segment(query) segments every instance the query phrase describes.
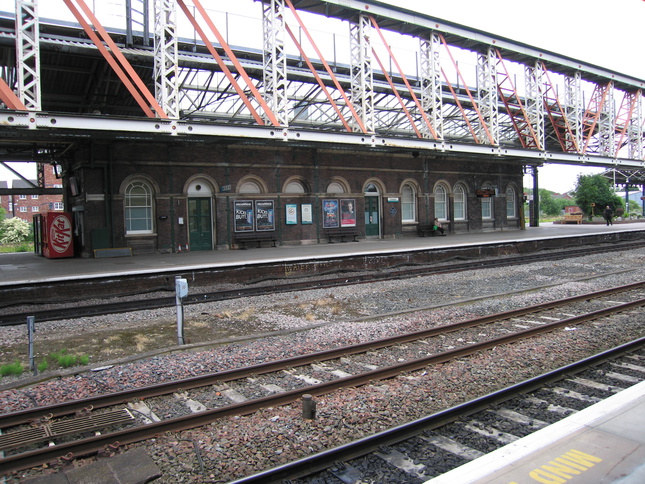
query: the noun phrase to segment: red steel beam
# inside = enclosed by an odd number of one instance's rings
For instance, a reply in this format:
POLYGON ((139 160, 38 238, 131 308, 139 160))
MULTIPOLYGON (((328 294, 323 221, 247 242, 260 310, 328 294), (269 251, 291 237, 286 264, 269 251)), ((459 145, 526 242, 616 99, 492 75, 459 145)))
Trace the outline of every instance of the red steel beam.
POLYGON ((362 120, 356 111, 352 103, 346 94, 339 81, 322 54, 316 44, 300 17, 297 11, 290 0, 285 0, 285 2, 288 6, 305 34, 310 43, 313 47, 326 70, 330 76, 336 87, 345 101, 359 127, 363 133, 367 134, 367 130, 362 120))
POLYGON ((332 97, 324 83, 312 63, 306 55, 302 46, 295 36, 293 32, 289 26, 285 24, 286 29, 291 38, 305 61, 331 105, 336 112, 347 131, 351 133, 352 129, 343 115, 337 104, 332 97))
POLYGON ((611 81, 605 86, 596 85, 591 99, 583 117, 582 129, 588 133, 584 144, 583 153, 586 153, 589 144, 593 135, 605 101, 609 85, 611 84, 611 81), (595 112, 591 110, 595 107, 595 112))
POLYGON ((1 76, 0 78, 0 99, 9 109, 24 111, 28 111, 27 107, 26 107, 18 97, 9 86, 1 76))
MULTIPOLYGON (((457 63, 451 53, 448 44, 443 35, 439 33, 439 37, 447 52, 456 71, 471 102, 473 107, 488 138, 491 145, 495 144, 491 134, 480 111, 476 101, 473 97, 460 71, 457 63)), ((476 142, 479 144, 480 142, 475 133, 470 122, 467 117, 466 113, 458 99, 456 94, 445 72, 442 67, 442 73, 451 93, 452 93, 456 103, 461 111, 468 126, 476 142)))
POLYGON ((209 40, 208 37, 195 18, 187 7, 183 0, 177 0, 178 4, 197 32, 200 36, 206 47, 216 61, 242 101, 249 110, 256 122, 260 125, 265 125, 264 121, 252 104, 250 100, 233 75, 213 45, 209 40))
POLYGON ((519 137, 521 143, 524 148, 535 148, 542 150, 541 142, 535 132, 519 95, 509 73, 503 58, 499 49, 495 49, 498 60, 503 69, 504 79, 497 82, 497 88, 512 123, 519 137), (510 88, 505 88, 503 84, 508 84, 510 88))
MULTIPOLYGON (((418 138, 422 138, 422 134, 417 127, 416 124, 394 84, 390 76, 387 72, 376 51, 373 48, 372 51, 392 90, 399 102, 405 114, 413 128, 418 138)), ((422 108, 420 111, 424 114, 422 108)))
MULTIPOLYGON (((72 2, 72 0, 63 0, 72 14, 76 17, 86 33, 126 87, 147 116, 152 118, 156 116, 149 106, 151 104, 146 101, 133 82, 136 78, 150 95, 150 93, 139 77, 122 55, 114 43, 114 47, 110 46, 114 55, 118 50, 129 69, 127 73, 102 42, 80 12, 72 2)), ((167 116, 160 107, 157 113, 160 117, 167 118, 167 116)), ((98 20, 92 15, 88 15, 97 28, 98 20)), ((82 8, 89 10, 82 0, 76 0, 82 8)), ((110 36, 103 30, 108 38, 110 36)), ((156 105, 156 100, 153 99, 156 105)))
MULTIPOLYGON (((384 36, 374 17, 370 15, 369 17, 381 39, 390 57, 394 63, 403 81, 407 88, 423 119, 433 136, 435 140, 439 140, 436 132, 414 92, 409 82, 384 36)), ((411 119, 408 111, 405 107, 396 89, 390 79, 386 71, 378 58, 375 51, 373 50, 376 57, 393 90, 401 103, 408 117, 411 121, 416 132, 421 137, 420 133, 411 119)))
POLYGON ((542 68, 546 78, 547 84, 547 88, 542 95, 544 105, 552 124, 557 138, 563 151, 568 152, 579 152, 579 147, 571 125, 565 111, 562 108, 557 94, 544 63, 541 62, 542 68), (550 92, 553 93, 552 97, 548 97, 550 92))
MULTIPOLYGON (((270 122, 276 127, 280 127, 279 121, 262 96, 226 41, 214 24, 204 8, 198 0, 193 0, 194 5, 224 50, 240 76, 242 77, 258 103, 260 104, 270 122)), ((197 21, 189 12, 185 4, 184 0, 178 0, 178 3, 197 29, 197 21)), ((210 43, 207 38, 203 37, 205 43, 210 43)))
POLYGON ((616 143, 616 156, 620 149, 625 136, 629 127, 630 122, 637 103, 643 92, 640 89, 635 92, 630 93, 625 91, 616 119, 616 128, 620 126, 619 131, 619 137, 616 143))

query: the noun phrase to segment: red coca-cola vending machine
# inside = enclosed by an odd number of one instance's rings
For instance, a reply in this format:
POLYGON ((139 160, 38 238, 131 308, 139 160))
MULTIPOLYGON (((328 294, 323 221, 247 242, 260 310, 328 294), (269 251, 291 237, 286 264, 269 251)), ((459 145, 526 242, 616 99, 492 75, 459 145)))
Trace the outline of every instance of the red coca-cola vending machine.
POLYGON ((74 257, 72 225, 72 214, 65 212, 48 212, 43 215, 42 240, 42 255, 48 258, 55 258, 74 257))

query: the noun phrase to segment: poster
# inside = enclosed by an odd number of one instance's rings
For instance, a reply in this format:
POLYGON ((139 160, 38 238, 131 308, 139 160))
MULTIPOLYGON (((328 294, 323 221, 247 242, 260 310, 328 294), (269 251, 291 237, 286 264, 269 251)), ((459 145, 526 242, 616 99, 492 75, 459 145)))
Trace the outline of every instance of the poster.
POLYGON ((340 223, 342 227, 356 227, 356 207, 354 199, 341 199, 340 203, 341 209, 341 216, 340 223))
POLYGON ((301 216, 302 224, 312 224, 313 222, 313 214, 312 205, 310 204, 302 204, 301 207, 301 216))
POLYGON ((236 200, 234 203, 234 232, 249 232, 254 230, 254 217, 253 202, 249 200, 236 200))
POLYGON ((272 200, 259 200, 255 202, 256 230, 259 231, 271 231, 275 230, 274 203, 272 200))
POLYGON ((298 223, 297 204, 286 204, 286 215, 285 220, 287 225, 291 225, 296 224, 298 223))
POLYGON ((339 226, 338 209, 338 200, 322 200, 323 218, 323 228, 334 228, 339 226))

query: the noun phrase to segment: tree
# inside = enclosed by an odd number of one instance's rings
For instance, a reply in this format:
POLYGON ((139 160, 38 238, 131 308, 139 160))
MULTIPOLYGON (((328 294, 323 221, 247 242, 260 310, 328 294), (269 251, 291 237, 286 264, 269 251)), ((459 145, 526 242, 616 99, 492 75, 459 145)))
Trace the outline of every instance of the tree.
POLYGON ((15 244, 27 241, 29 239, 31 226, 28 222, 22 220, 19 218, 15 217, 13 218, 3 220, 0 224, 0 231, 2 234, 2 238, 0 238, 0 244, 15 244))
POLYGON ((552 197, 552 192, 545 189, 539 189, 539 199, 540 203, 539 207, 541 212, 547 215, 556 216, 554 215, 559 215, 562 209, 561 204, 557 200, 552 197))
POLYGON ((610 206, 615 212, 617 208, 623 208, 623 201, 612 189, 610 180, 599 174, 593 175, 579 175, 576 188, 574 193, 576 203, 591 220, 592 215, 601 215, 606 206, 610 206), (595 207, 591 206, 595 203, 595 207))

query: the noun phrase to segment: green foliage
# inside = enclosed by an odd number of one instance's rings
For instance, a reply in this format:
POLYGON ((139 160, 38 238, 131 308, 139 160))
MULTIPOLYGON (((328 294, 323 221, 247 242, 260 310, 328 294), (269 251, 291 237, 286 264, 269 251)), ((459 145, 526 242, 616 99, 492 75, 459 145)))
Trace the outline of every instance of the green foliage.
POLYGON ((87 365, 89 362, 89 355, 83 355, 79 356, 77 355, 69 354, 67 350, 63 348, 63 350, 50 354, 49 358, 53 359, 55 363, 59 366, 63 368, 68 368, 74 366, 78 364, 83 365, 87 365))
POLYGON ((31 225, 27 222, 19 218, 16 217, 3 220, 0 224, 0 230, 2 234, 2 238, 0 240, 0 244, 18 244, 26 242, 30 239, 31 225))
POLYGON ((78 356, 69 354, 65 349, 58 352, 52 353, 49 357, 53 358, 58 365, 64 368, 67 368, 75 365, 78 359, 78 356))
POLYGON ((575 191, 575 200, 577 205, 590 217, 593 215, 601 215, 606 206, 610 206, 614 212, 619 208, 623 208, 623 201, 612 189, 610 181, 599 173, 594 175, 579 175, 577 185, 575 191), (591 207, 593 203, 596 207, 591 207))
POLYGON ((553 198, 551 191, 544 189, 539 189, 540 212, 548 216, 557 216, 561 214, 565 206, 570 204, 569 200, 558 198, 553 198))
POLYGON ((32 243, 22 242, 24 243, 16 244, 4 245, 0 245, 0 253, 4 253, 27 252, 34 252, 34 244, 32 243))
POLYGON ((18 360, 13 363, 0 366, 0 377, 9 376, 9 375, 18 376, 22 374, 23 370, 22 364, 18 360))
POLYGON ((43 359, 37 366, 38 371, 41 373, 47 370, 49 367, 48 361, 45 359, 43 359))
POLYGON ((631 213, 642 213, 642 208, 637 202, 633 200, 629 200, 629 210, 627 210, 631 213))

